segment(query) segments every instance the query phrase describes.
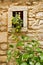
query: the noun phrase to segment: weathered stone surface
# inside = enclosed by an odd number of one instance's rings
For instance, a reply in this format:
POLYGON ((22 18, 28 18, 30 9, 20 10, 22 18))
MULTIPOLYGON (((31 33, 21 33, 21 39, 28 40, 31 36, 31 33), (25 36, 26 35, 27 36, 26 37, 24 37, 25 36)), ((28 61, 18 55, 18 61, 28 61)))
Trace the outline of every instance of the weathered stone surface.
POLYGON ((41 26, 43 24, 43 20, 40 20, 39 23, 41 26))
POLYGON ((37 19, 38 20, 33 21, 35 20, 31 21, 29 21, 29 25, 31 25, 31 28, 34 29, 42 29, 43 27, 43 20, 37 19))
POLYGON ((6 19, 0 21, 0 26, 7 25, 7 23, 6 19))
POLYGON ((9 62, 9 65, 15 65, 14 62, 9 62))
POLYGON ((0 22, 0 27, 2 24, 0 20, 0 22))
POLYGON ((27 25, 32 25, 36 22, 32 21, 29 21, 29 24, 27 25))
POLYGON ((7 48, 7 44, 3 43, 4 44, 0 44, 2 45, 0 46, 2 50, 6 50, 7 48))
POLYGON ((6 63, 2 63, 1 65, 6 65, 6 63))
POLYGON ((33 19, 35 20, 30 20, 29 23, 30 26, 31 24, 31 27, 29 26, 31 28, 35 30, 40 29, 40 23, 39 25, 40 21, 38 18, 37 20, 33 19))
POLYGON ((43 29, 43 20, 40 20, 39 23, 41 29, 43 29))
POLYGON ((0 56, 0 62, 6 62, 7 58, 7 56, 0 56))
POLYGON ((33 5, 38 5, 40 3, 38 2, 33 2, 33 5))
MULTIPOLYGON (((42 40, 41 44, 42 46, 41 47, 43 47, 43 2, 33 2, 33 5, 32 6, 30 2, 27 2, 26 0, 21 2, 21 0, 20 0, 20 2, 16 2, 15 3, 13 2, 12 4, 11 2, 7 2, 10 1, 10 0, 7 1, 7 0, 3 0, 6 1, 5 3, 0 3, 0 30, 2 30, 0 31, 0 55, 2 55, 2 56, 0 56, 0 62, 6 62, 6 56, 4 56, 6 54, 6 49, 7 49, 7 43, 2 43, 2 42, 7 42, 7 35, 8 33, 7 32, 4 32, 5 30, 7 30, 7 26, 8 26, 8 9, 11 6, 11 7, 16 5, 20 5, 21 6, 21 5, 24 5, 27 6, 28 9, 27 14, 28 16, 27 16, 27 22, 30 23, 28 24, 28 27, 31 27, 28 29, 28 32, 27 32, 28 33, 27 35, 30 36, 30 41, 31 39, 38 39, 39 41, 42 40), (3 31, 2 33, 1 31, 3 31), (26 2, 25 1, 26 1, 26 2), (7 25, 7 26, 6 26, 7 25)), ((10 44, 13 44, 15 46, 16 45, 16 42, 15 41, 12 41, 12 39, 9 40, 9 36, 8 36, 8 41, 10 44)), ((6 63, 2 63, 0 65, 6 65, 6 63)), ((13 65, 13 63, 11 62, 8 65, 13 65)), ((10 21, 9 21, 10 22, 10 21)), ((14 65, 15 65, 15 64, 14 65)))
POLYGON ((40 43, 43 47, 43 41, 40 41, 40 43))
POLYGON ((13 60, 12 60, 7 64, 10 65, 16 65, 16 62, 13 60))
POLYGON ((35 17, 35 14, 29 12, 29 17, 35 17))
POLYGON ((0 50, 0 55, 5 55, 6 53, 6 51, 4 51, 0 50))
POLYGON ((7 32, 0 32, 0 42, 7 42, 7 32))
POLYGON ((31 33, 33 34, 30 33, 28 34, 27 35, 31 37, 37 36, 36 33, 31 33))
POLYGON ((43 29, 38 29, 40 30, 36 30, 38 31, 36 32, 43 33, 43 29))
POLYGON ((29 21, 35 21, 35 18, 29 17, 31 18, 28 18, 29 21))
POLYGON ((35 33, 37 31, 30 29, 28 29, 28 33, 35 33))
POLYGON ((7 25, 7 20, 6 22, 7 18, 7 12, 4 12, 0 13, 0 25, 7 25))
POLYGON ((34 5, 32 11, 34 13, 39 12, 43 7, 43 2, 41 2, 37 5, 34 5))
POLYGON ((36 18, 38 18, 43 17, 43 12, 39 12, 36 14, 36 18))
POLYGON ((43 41, 43 33, 38 33, 38 39, 41 41, 43 41))
POLYGON ((31 13, 35 14, 32 10, 33 8, 33 6, 31 10, 28 10, 30 14, 31 13))
POLYGON ((40 12, 43 12, 43 8, 40 8, 40 12))
POLYGON ((26 6, 27 4, 28 6, 32 4, 30 2, 26 2, 26 6))
POLYGON ((2 31, 6 31, 7 29, 7 27, 5 26, 1 26, 0 29, 2 31))

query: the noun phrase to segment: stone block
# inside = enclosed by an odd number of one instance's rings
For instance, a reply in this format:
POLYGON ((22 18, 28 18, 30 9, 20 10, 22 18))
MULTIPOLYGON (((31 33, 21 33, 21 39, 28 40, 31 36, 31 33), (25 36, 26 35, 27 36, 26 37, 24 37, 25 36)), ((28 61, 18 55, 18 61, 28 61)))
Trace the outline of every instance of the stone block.
POLYGON ((7 56, 0 56, 0 62, 6 62, 7 58, 7 56))
POLYGON ((40 3, 38 2, 33 2, 33 5, 38 5, 40 3))
POLYGON ((1 63, 1 65, 6 65, 6 63, 1 63))
POLYGON ((38 39, 42 41, 43 41, 43 33, 38 33, 38 39))
POLYGON ((5 13, 6 12, 2 12, 0 15, 0 25, 7 25, 7 16, 8 18, 7 12, 5 13))
POLYGON ((2 26, 5 25, 3 26, 7 25, 7 21, 4 19, 3 21, 3 18, 0 22, 0 26, 2 26))
POLYGON ((2 50, 6 50, 8 46, 6 45, 8 44, 4 43, 0 45, 0 46, 2 50))
POLYGON ((7 27, 5 26, 1 26, 0 29, 2 31, 6 31, 7 29, 7 27))
POLYGON ((35 14, 31 13, 29 13, 29 17, 35 17, 35 14))
POLYGON ((42 33, 43 33, 43 29, 39 29, 39 30, 36 31, 42 33))
POLYGON ((32 25, 36 22, 33 21, 29 21, 29 25, 32 25))
POLYGON ((7 32, 0 32, 0 42, 7 42, 7 32))
POLYGON ((28 18, 29 21, 35 21, 35 18, 29 17, 31 18, 28 18))
POLYGON ((38 18, 43 17, 43 12, 39 12, 36 14, 36 18, 38 18))
POLYGON ((43 24, 43 20, 40 20, 39 23, 41 26, 43 24))
POLYGON ((0 55, 5 55, 6 53, 6 51, 4 51, 0 50, 0 55))
POLYGON ((2 26, 2 22, 0 20, 0 26, 2 26))

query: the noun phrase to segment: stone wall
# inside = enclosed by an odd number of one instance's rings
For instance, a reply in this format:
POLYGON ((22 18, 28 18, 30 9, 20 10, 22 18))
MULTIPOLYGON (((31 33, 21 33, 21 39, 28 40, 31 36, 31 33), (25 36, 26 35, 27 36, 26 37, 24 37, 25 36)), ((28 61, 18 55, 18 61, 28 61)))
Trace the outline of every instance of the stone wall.
MULTIPOLYGON (((26 34, 30 36, 30 38, 34 38, 40 40, 40 41, 42 44, 43 45, 43 2, 35 2, 31 3, 26 1, 26 0, 23 1, 25 2, 20 1, 16 2, 11 3, 13 2, 8 2, 8 0, 6 4, 6 2, 2 3, 0 1, 0 65, 9 65, 6 63, 6 59, 7 57, 6 52, 8 48, 8 42, 12 42, 10 41, 9 40, 10 34, 9 36, 10 33, 8 31, 8 8, 11 6, 17 6, 15 5, 20 6, 20 5, 23 6, 21 5, 25 6, 23 5, 27 6, 28 10, 27 13, 28 11, 27 18, 27 22, 28 24, 27 29, 28 29, 26 34)), ((40 47, 42 47, 43 49, 43 46, 40 47)), ((24 31, 23 33, 25 33, 24 31)), ((11 64, 10 63, 10 65, 11 65, 11 64)))

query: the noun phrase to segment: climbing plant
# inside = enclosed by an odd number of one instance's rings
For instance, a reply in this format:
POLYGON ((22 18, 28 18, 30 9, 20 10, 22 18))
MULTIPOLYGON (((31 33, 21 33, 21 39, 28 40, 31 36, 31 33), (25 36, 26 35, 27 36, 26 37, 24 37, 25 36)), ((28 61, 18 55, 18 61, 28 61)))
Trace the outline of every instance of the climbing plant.
POLYGON ((8 61, 9 63, 12 58, 16 61, 16 65, 43 65, 43 51, 40 47, 39 48, 40 44, 38 40, 31 40, 31 41, 26 43, 22 41, 24 41, 25 39, 25 41, 30 39, 29 38, 28 36, 23 36, 25 35, 21 36, 22 42, 19 38, 19 41, 17 41, 16 46, 16 48, 13 44, 10 44, 9 47, 10 48, 7 52, 7 63, 8 61), (14 48, 15 47, 15 51, 14 48), (13 50, 13 51, 12 52, 12 50, 13 50))
POLYGON ((13 16, 12 19, 13 28, 15 28, 15 32, 20 32, 21 28, 22 28, 23 20, 21 19, 19 14, 16 14, 14 18, 13 16))
MULTIPOLYGON (((40 42, 38 40, 32 39, 31 41, 30 39, 29 36, 26 35, 21 35, 19 36, 19 35, 15 35, 14 32, 12 31, 12 39, 13 41, 16 41, 16 46, 12 44, 9 44, 9 49, 7 50, 7 62, 10 62, 11 59, 13 59, 15 63, 16 62, 16 65, 43 65, 43 50, 40 48, 40 42)), ((15 31, 18 34, 21 30, 23 22, 20 17, 17 13, 15 17, 12 17, 12 24, 14 25, 13 28, 15 28, 15 31), (17 32, 18 32, 18 33, 17 32)), ((20 34, 21 34, 21 33, 20 34)))

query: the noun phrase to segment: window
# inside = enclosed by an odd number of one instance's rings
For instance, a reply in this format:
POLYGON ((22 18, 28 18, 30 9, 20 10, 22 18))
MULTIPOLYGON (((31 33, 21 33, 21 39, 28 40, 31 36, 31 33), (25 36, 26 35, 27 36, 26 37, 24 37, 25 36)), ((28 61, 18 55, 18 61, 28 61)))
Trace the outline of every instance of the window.
MULTIPOLYGON (((19 14, 22 21, 23 21, 23 11, 13 11, 12 14, 14 18, 16 14, 19 14)), ((12 22, 12 27, 15 28, 16 26, 16 24, 15 26, 12 22)), ((23 24, 22 22, 22 26, 23 28, 23 24)))
POLYGON ((27 6, 13 6, 9 8, 8 13, 8 31, 12 28, 16 27, 16 25, 13 25, 11 19, 13 15, 15 18, 16 13, 20 15, 20 17, 23 21, 22 27, 21 31, 26 31, 27 29, 27 6))

